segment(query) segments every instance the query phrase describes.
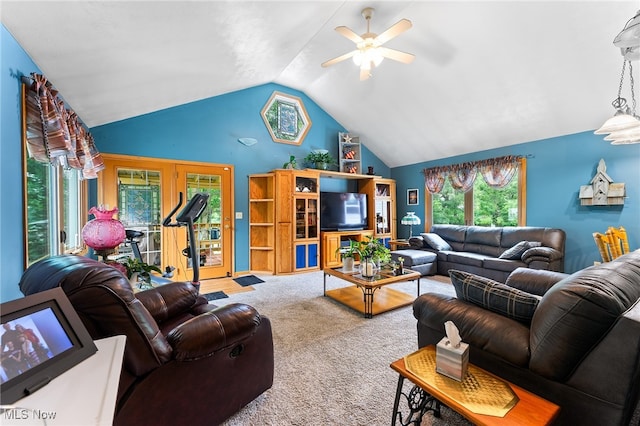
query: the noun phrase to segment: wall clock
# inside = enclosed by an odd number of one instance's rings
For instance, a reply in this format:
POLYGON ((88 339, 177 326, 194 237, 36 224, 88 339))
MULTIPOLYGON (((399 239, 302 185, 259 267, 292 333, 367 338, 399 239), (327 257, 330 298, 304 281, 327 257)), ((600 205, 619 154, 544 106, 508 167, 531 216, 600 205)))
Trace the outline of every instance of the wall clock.
POLYGON ((301 145, 305 137, 311 126, 311 121, 300 98, 275 91, 271 96, 261 111, 261 115, 274 142, 296 145, 301 145))

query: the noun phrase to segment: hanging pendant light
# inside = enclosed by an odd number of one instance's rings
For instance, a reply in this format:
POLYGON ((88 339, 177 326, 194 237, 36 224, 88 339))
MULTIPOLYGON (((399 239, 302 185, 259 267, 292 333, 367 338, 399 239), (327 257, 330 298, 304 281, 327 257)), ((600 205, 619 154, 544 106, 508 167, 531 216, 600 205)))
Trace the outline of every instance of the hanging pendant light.
MULTIPOLYGON (((623 64, 618 92, 618 97, 611 103, 616 110, 616 112, 613 117, 609 119, 598 129, 594 133, 599 135, 604 134, 610 134, 617 132, 636 129, 640 129, 640 120, 635 112, 636 104, 634 83, 632 65, 629 60, 624 59, 623 64), (627 62, 629 66, 629 74, 632 103, 631 109, 627 104, 626 99, 621 96, 627 62)), ((614 141, 612 142, 634 140, 632 139, 619 139, 614 136, 610 135, 604 139, 614 141)), ((624 142, 627 143, 637 143, 635 142, 624 142)), ((622 142, 617 143, 621 144, 622 142)))
POLYGON ((615 37, 613 42, 614 46, 621 48, 629 48, 640 47, 640 9, 634 17, 629 20, 625 25, 622 31, 615 37))

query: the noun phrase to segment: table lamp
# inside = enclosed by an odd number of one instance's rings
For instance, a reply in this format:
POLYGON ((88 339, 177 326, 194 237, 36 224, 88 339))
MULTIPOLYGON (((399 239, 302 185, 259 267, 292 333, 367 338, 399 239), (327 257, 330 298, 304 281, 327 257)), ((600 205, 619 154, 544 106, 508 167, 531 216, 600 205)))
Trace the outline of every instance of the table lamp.
POLYGON ((415 212, 407 212, 405 216, 401 219, 401 224, 404 225, 409 225, 410 227, 410 239, 412 236, 412 226, 415 225, 420 225, 421 221, 419 217, 415 216, 415 212))

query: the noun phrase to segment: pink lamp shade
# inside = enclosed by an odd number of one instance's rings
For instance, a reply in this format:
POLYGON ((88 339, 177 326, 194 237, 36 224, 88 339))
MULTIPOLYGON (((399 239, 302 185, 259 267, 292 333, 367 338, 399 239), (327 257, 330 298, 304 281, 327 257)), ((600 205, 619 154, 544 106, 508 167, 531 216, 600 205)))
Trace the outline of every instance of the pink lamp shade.
POLYGON ((83 240, 87 245, 95 250, 108 250, 113 249, 125 240, 125 229, 121 222, 117 219, 113 219, 113 215, 118 212, 117 208, 110 210, 106 210, 102 208, 93 207, 89 210, 89 214, 93 214, 96 218, 86 223, 82 230, 82 236, 83 240))

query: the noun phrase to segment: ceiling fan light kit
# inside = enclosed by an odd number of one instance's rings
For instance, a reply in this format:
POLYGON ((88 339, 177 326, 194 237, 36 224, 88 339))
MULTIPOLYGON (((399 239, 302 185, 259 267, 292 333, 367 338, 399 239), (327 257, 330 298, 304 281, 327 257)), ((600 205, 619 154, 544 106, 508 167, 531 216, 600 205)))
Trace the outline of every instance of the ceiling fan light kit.
POLYGON ((374 12, 374 8, 366 7, 361 12, 367 23, 367 29, 366 33, 359 35, 352 30, 345 26, 341 26, 334 28, 337 32, 352 41, 356 44, 356 49, 352 51, 322 63, 322 67, 327 67, 352 57, 355 64, 360 67, 360 80, 367 80, 371 75, 371 70, 380 65, 384 58, 388 58, 402 63, 409 64, 414 60, 415 55, 388 48, 382 46, 383 44, 409 29, 412 25, 410 20, 402 19, 379 35, 370 31, 370 22, 374 12))

